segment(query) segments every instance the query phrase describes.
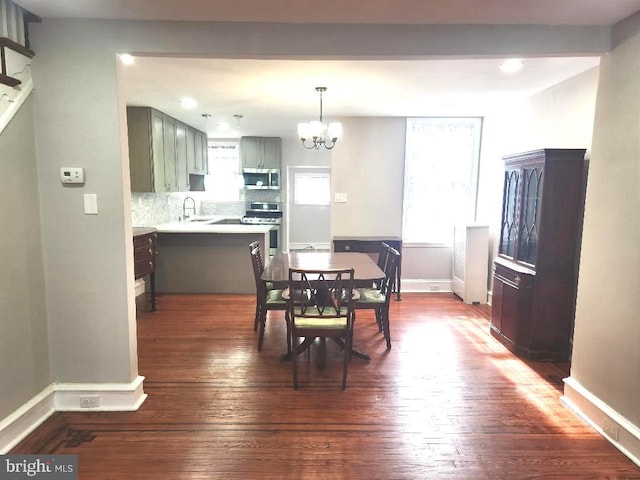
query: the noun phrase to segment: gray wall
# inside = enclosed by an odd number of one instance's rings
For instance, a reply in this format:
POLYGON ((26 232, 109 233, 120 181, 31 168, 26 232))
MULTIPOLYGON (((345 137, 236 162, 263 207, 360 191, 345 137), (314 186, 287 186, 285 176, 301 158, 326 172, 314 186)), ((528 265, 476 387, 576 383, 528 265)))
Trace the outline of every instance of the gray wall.
MULTIPOLYGON (((608 28, 574 27, 416 26, 304 25, 237 24, 109 22, 47 19, 31 28, 31 41, 37 55, 32 74, 36 88, 36 139, 44 257, 53 380, 60 382, 129 382, 137 373, 129 182, 124 107, 117 82, 116 51, 159 53, 228 56, 278 56, 363 58, 444 55, 568 54, 602 52, 609 48, 608 28), (58 168, 69 165, 86 168, 87 182, 83 189, 63 189, 58 179, 58 168), (82 215, 82 193, 97 193, 99 216, 82 215)), ((369 212, 355 209, 349 214, 357 223, 357 229, 347 234, 399 234, 400 219, 393 220, 380 231, 362 222, 369 212)), ((352 144, 343 160, 362 162, 362 167, 374 170, 370 159, 352 144)), ((353 195, 348 206, 370 209, 372 200, 353 195)), ((347 212, 341 211, 332 234, 345 233, 347 212)), ((23 340, 22 349, 37 340, 35 333, 23 340)), ((361 184, 369 196, 376 190, 372 184, 361 184)), ((628 131, 637 130, 639 121, 634 115, 628 131)), ((381 138, 370 133, 372 150, 381 138)), ((335 151, 332 166, 335 178, 338 164, 335 151)), ((397 212, 395 203, 382 209, 397 212)), ((388 128, 394 131, 399 127, 389 120, 388 128)), ((576 348, 589 348, 589 344, 578 343, 576 348)), ((617 330, 614 340, 626 334, 617 330)), ((634 390, 637 394, 637 361, 634 390)), ((337 184, 337 192, 349 187, 337 184)), ((6 386, 17 389, 17 381, 6 386)), ((622 401, 619 390, 614 401, 622 401)), ((625 296, 615 301, 630 301, 625 296)))
POLYGON ((636 425, 640 426, 640 323, 638 317, 640 310, 640 256, 638 245, 640 234, 640 145, 638 132, 640 128, 640 32, 640 18, 636 18, 635 34, 624 41, 608 55, 602 56, 586 204, 574 340, 574 350, 571 376, 614 410, 636 425))
POLYGON ((0 135, 0 169, 3 181, 0 190, 0 223, 2 230, 0 237, 0 368, 0 419, 5 417, 40 392, 51 383, 45 289, 40 222, 40 212, 34 140, 33 111, 33 93, 0 135))

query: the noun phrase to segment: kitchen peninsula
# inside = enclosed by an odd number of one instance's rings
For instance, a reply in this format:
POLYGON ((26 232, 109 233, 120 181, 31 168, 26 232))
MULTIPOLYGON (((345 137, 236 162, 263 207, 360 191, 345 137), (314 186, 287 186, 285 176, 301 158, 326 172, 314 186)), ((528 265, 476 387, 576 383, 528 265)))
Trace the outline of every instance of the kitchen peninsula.
POLYGON ((254 225, 242 224, 239 219, 216 217, 203 217, 185 221, 162 224, 156 227, 158 234, 158 255, 156 265, 156 290, 161 293, 255 293, 255 285, 248 247, 251 242, 259 240, 263 252, 268 252, 270 247, 270 230, 274 227, 267 225, 254 225))

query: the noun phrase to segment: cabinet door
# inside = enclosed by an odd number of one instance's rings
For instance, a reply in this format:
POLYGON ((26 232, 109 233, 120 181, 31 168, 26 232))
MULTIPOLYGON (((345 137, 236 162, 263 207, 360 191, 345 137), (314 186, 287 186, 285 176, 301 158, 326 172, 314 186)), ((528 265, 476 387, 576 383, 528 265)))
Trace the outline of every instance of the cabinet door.
POLYGON ((240 143, 240 152, 242 160, 242 164, 243 168, 261 168, 262 158, 262 145, 260 137, 242 137, 240 143))
POLYGON ((208 161, 207 154, 208 154, 206 134, 199 131, 195 131, 194 138, 195 148, 194 159, 197 173, 202 174, 208 174, 208 161))
POLYGON ((503 205, 499 251, 500 254, 509 258, 515 258, 518 227, 517 224, 517 214, 520 183, 520 171, 515 169, 505 171, 503 195, 503 205))
POLYGON ((262 149, 263 153, 262 160, 262 168, 275 169, 279 169, 281 165, 281 139, 278 137, 266 137, 262 139, 262 149))
POLYGON ((537 258, 539 216, 541 199, 543 176, 543 169, 541 165, 536 166, 524 167, 521 172, 522 192, 521 212, 519 218, 518 246, 517 251, 517 260, 527 264, 535 266, 537 258))
POLYGON ((152 148, 152 165, 153 191, 158 192, 167 192, 167 182, 165 174, 165 154, 164 125, 164 119, 162 115, 152 110, 151 116, 152 148))
POLYGON ((187 157, 188 173, 193 174, 199 174, 196 158, 196 130, 189 127, 187 127, 186 134, 187 153, 187 157))
POLYGON ((166 191, 178 191, 178 174, 176 156, 176 122, 171 118, 163 115, 163 128, 164 150, 164 158, 166 191))
POLYGON ((178 191, 189 191, 188 162, 187 130, 191 128, 180 122, 176 122, 176 139, 175 143, 176 147, 176 157, 177 179, 177 183, 178 191))

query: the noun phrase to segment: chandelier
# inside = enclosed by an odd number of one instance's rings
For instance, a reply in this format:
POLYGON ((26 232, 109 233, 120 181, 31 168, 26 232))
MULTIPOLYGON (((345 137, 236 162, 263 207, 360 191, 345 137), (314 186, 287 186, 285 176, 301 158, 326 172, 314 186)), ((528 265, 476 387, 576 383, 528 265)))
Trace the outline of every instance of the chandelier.
POLYGON ((342 125, 338 122, 333 122, 326 126, 322 121, 322 95, 327 89, 327 87, 316 87, 315 90, 320 94, 320 112, 319 121, 313 121, 306 123, 299 123, 297 129, 298 135, 304 147, 308 149, 317 149, 322 145, 327 149, 332 149, 335 145, 337 141, 342 135, 342 125), (308 140, 314 142, 309 145, 305 142, 308 140))

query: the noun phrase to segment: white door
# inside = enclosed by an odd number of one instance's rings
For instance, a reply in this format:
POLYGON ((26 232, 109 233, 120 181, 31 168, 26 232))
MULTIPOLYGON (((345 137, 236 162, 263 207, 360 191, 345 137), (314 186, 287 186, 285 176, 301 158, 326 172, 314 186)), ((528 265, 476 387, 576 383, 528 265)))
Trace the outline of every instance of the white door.
POLYGON ((291 251, 309 249, 330 250, 330 167, 288 167, 287 221, 288 229, 288 249, 291 251))

